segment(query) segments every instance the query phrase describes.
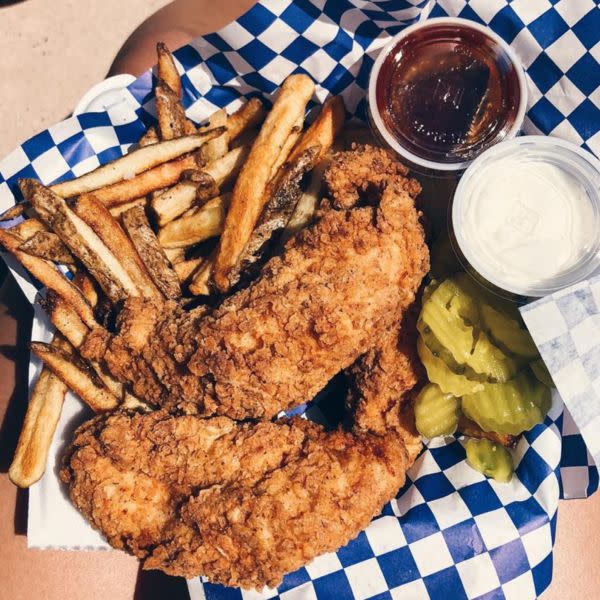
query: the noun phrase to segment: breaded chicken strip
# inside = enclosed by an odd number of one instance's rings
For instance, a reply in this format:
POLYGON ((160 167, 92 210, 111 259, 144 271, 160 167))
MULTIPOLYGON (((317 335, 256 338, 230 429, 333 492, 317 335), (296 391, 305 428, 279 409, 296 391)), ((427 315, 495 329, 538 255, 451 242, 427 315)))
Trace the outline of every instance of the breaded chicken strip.
POLYGON ((403 309, 413 301, 421 280, 428 269, 428 253, 418 215, 412 199, 399 180, 391 178, 385 188, 378 205, 339 211, 331 209, 325 211, 318 222, 290 240, 283 255, 271 259, 256 282, 226 300, 213 313, 190 316, 173 305, 158 306, 138 299, 128 302, 121 324, 122 335, 112 337, 101 331, 90 335, 82 350, 84 356, 97 360, 103 359, 114 376, 132 384, 135 395, 157 405, 208 415, 218 414, 237 419, 271 417, 281 411, 311 400, 337 372, 348 367, 361 355, 375 345, 398 320, 403 309), (150 325, 132 342, 128 333, 140 317, 150 325))
POLYGON ((366 433, 326 432, 320 425, 298 418, 272 423, 240 424, 223 417, 173 416, 157 412, 137 415, 122 413, 96 417, 77 431, 60 476, 69 485, 72 502, 115 547, 126 549, 144 560, 144 568, 159 568, 170 574, 191 577, 201 574, 213 582, 248 588, 278 585, 284 574, 293 571, 320 554, 335 550, 356 536, 405 482, 406 451, 400 436, 381 437, 366 433))
POLYGON ((379 344, 364 355, 347 371, 349 390, 346 404, 348 409, 354 414, 355 429, 388 436, 397 433, 402 437, 408 452, 408 468, 412 465, 422 448, 421 435, 416 431, 413 401, 424 379, 424 370, 416 351, 416 321, 418 311, 414 305, 406 312, 401 324, 384 336, 379 344))

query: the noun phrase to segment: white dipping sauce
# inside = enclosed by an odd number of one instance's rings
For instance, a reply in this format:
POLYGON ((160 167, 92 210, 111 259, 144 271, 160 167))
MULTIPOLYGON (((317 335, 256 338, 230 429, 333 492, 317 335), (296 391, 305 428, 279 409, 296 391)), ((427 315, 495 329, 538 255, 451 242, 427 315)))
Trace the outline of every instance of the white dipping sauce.
POLYGON ((595 230, 594 210, 585 189, 580 182, 562 168, 551 163, 527 159, 518 155, 503 157, 487 165, 473 182, 461 212, 461 228, 463 238, 468 241, 472 255, 500 280, 520 287, 543 282, 571 269, 583 256, 598 234, 595 230))

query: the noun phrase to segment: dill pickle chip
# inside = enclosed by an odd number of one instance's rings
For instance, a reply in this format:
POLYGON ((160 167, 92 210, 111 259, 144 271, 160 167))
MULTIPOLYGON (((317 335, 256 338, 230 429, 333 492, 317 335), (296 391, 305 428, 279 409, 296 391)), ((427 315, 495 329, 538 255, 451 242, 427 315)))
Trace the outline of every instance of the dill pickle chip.
POLYGON ((446 280, 438 287, 424 303, 422 309, 420 317, 423 322, 432 332, 437 339, 450 353, 457 363, 466 364, 474 345, 473 328, 466 324, 457 313, 447 308, 453 297, 452 287, 450 280, 446 280))
POLYGON ((516 304, 500 297, 494 293, 489 289, 478 282, 468 273, 463 272, 457 274, 453 277, 456 286, 460 287, 464 293, 468 294, 479 304, 486 304, 507 315, 515 319, 519 319, 520 314, 516 304))
POLYGON ((481 304, 481 313, 483 322, 487 332, 496 343, 510 352, 528 359, 534 359, 539 357, 539 352, 529 333, 525 328, 521 327, 518 321, 509 317, 488 304, 481 304))
POLYGON ((516 435, 530 429, 535 425, 542 422, 550 407, 551 403, 550 390, 533 376, 527 369, 510 381, 503 383, 483 383, 483 390, 462 397, 462 410, 467 417, 474 421, 485 431, 492 431, 505 434, 516 435))
POLYGON ((486 376, 487 379, 496 382, 506 382, 515 376, 520 369, 519 363, 493 344, 484 332, 480 332, 471 355, 466 363, 477 373, 486 376))
POLYGON ((417 348, 419 356, 426 370, 429 381, 437 385, 443 393, 448 393, 458 397, 468 394, 474 393, 483 389, 481 382, 468 379, 466 376, 453 372, 448 365, 427 346, 422 337, 417 340, 417 348))
POLYGON ((506 483, 511 480, 514 470, 514 466, 512 457, 509 451, 501 445, 486 439, 475 439, 471 438, 466 441, 465 447, 467 463, 473 468, 486 476, 494 479, 499 482, 506 483))
POLYGON ((433 438, 439 436, 452 434, 456 431, 460 414, 460 400, 451 394, 444 394, 436 384, 428 384, 421 391, 416 398, 414 407, 416 427, 420 434, 428 438, 433 438))
POLYGON ((534 374, 537 379, 543 384, 550 388, 556 387, 548 370, 545 364, 541 358, 537 359, 539 360, 534 361, 529 365, 534 374))

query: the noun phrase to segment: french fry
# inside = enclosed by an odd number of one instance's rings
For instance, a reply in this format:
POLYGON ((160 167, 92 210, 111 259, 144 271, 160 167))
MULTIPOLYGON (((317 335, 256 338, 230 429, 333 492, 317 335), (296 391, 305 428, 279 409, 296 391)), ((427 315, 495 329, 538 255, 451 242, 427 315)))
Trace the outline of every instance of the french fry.
POLYGON ((40 230, 30 237, 19 246, 20 250, 29 254, 43 258, 61 264, 68 265, 72 265, 76 262, 73 256, 57 234, 44 230, 40 230))
POLYGON ((190 292, 195 295, 211 295, 210 283, 214 268, 214 262, 216 253, 213 253, 204 260, 203 264, 200 265, 195 272, 189 287, 190 292))
POLYGON ((219 235, 222 230, 229 200, 231 194, 224 194, 206 202, 201 208, 188 216, 184 216, 169 223, 159 230, 158 237, 160 244, 165 248, 183 248, 219 235))
POLYGON ((185 261, 185 250, 182 248, 164 248, 165 253, 170 263, 174 266, 184 261, 185 261))
POLYGON ((288 159, 289 163, 297 160, 299 156, 309 148, 313 146, 320 146, 320 152, 315 159, 315 163, 322 159, 332 146, 334 141, 341 131, 345 120, 345 107, 341 96, 334 96, 327 100, 324 104, 315 120, 307 129, 298 143, 294 148, 288 159))
MULTIPOLYGON (((207 142, 200 150, 200 154, 206 163, 213 161, 225 155, 228 150, 228 133, 226 130, 222 135, 207 142)), ((226 127, 228 118, 225 110, 221 109, 210 115, 208 128, 226 127)))
POLYGON ((149 146, 158 142, 159 138, 155 128, 155 127, 150 126, 144 134, 139 140, 138 145, 141 147, 149 146))
POLYGON ((89 225, 70 209, 64 199, 51 190, 30 179, 28 185, 34 189, 31 195, 32 204, 38 213, 48 215, 49 225, 71 251, 85 266, 107 296, 114 302, 133 296, 139 295, 138 289, 133 280, 119 261, 89 225))
MULTIPOLYGON (((131 208, 137 206, 145 207, 148 205, 148 201, 146 197, 141 197, 128 202, 110 207, 109 211, 114 218, 118 219, 122 213, 131 208)), ((94 192, 94 193, 97 198, 97 192, 94 192)))
POLYGON ((158 73, 158 78, 166 83, 171 90, 175 93, 177 98, 181 98, 181 80, 172 55, 167 46, 163 42, 159 42, 156 47, 158 59, 157 71, 158 73))
POLYGON ((45 471, 49 450, 61 412, 67 388, 64 383, 47 368, 43 368, 34 386, 28 405, 27 410, 14 457, 9 469, 9 478, 16 485, 22 488, 27 488, 40 479, 45 471))
POLYGON ((164 225, 184 212, 193 205, 197 198, 197 192, 198 184, 190 180, 184 180, 151 199, 151 206, 156 216, 159 225, 164 225))
POLYGON ((156 166, 173 160, 183 155, 198 149, 206 142, 222 134, 224 129, 218 128, 203 133, 160 142, 139 148, 113 161, 101 166, 89 173, 68 181, 56 184, 50 188, 58 195, 67 198, 98 189, 133 177, 156 166))
POLYGON ((312 220, 317 207, 321 199, 321 193, 322 181, 324 172, 327 167, 327 162, 323 160, 311 171, 310 180, 306 190, 299 199, 293 212, 281 235, 279 242, 279 246, 281 247, 302 228, 309 224, 312 220))
POLYGON ((0 222, 11 220, 23 215, 30 206, 28 201, 23 201, 9 208, 0 215, 0 222))
POLYGON ((173 161, 167 162, 144 172, 133 178, 93 191, 96 198, 110 208, 137 200, 153 192, 176 184, 184 171, 198 168, 198 157, 192 154, 173 161))
POLYGON ((227 291, 230 286, 228 278, 229 273, 236 264, 243 249, 248 240, 266 201, 265 192, 272 168, 292 130, 304 112, 307 103, 314 90, 314 84, 307 75, 292 75, 286 79, 277 98, 260 131, 237 180, 216 256, 213 278, 216 285, 221 292, 227 291))
POLYGON ((186 118, 184 109, 180 103, 179 96, 171 89, 167 83, 159 79, 155 87, 155 93, 158 127, 161 140, 170 140, 181 137, 185 135, 185 128, 186 118))
POLYGON ((182 261, 175 264, 174 268, 178 276, 181 283, 183 283, 187 281, 201 264, 206 260, 201 257, 197 258, 194 258, 187 260, 182 261))
POLYGON ((76 273, 73 279, 73 284, 79 289, 90 306, 93 308, 97 306, 99 299, 98 291, 94 282, 90 275, 86 271, 81 271, 76 273))
POLYGON ((178 299, 181 295, 179 280, 157 238, 150 226, 143 210, 139 207, 135 207, 122 214, 123 225, 155 284, 165 297, 171 299, 178 299))
POLYGON ((227 126, 229 142, 233 141, 243 133, 251 129, 260 125, 265 118, 266 112, 262 103, 258 98, 255 97, 250 99, 239 108, 239 109, 227 118, 227 126))
POLYGON ((32 342, 30 346, 33 353, 70 389, 74 392, 95 412, 104 412, 116 408, 118 404, 117 398, 99 381, 92 370, 72 355, 68 355, 62 350, 40 342, 32 342))
POLYGON ((50 291, 42 303, 43 308, 48 315, 52 323, 56 328, 69 342, 75 348, 79 348, 90 329, 85 324, 70 305, 61 297, 50 291))
POLYGON ((160 297, 160 293, 150 277, 141 259, 131 241, 119 224, 104 205, 91 194, 83 194, 77 198, 73 204, 73 210, 98 236, 112 254, 118 257, 120 263, 131 278, 140 294, 145 297, 160 297))
MULTIPOLYGON (((269 178, 269 182, 274 178, 276 174, 288 159, 293 148, 301 137, 304 118, 303 114, 297 121, 287 139, 284 143, 275 162, 272 167, 269 178)), ((269 190, 269 186, 267 186, 267 194, 269 190)))
POLYGON ((234 179, 240 171, 250 151, 249 146, 243 146, 230 151, 222 157, 206 165, 203 169, 190 172, 189 178, 152 200, 152 208, 161 227, 181 215, 198 201, 206 200, 218 194, 218 190, 234 179))
POLYGON ((48 231, 47 227, 37 218, 29 218, 10 228, 10 232, 24 242, 28 240, 39 232, 48 231))
POLYGON ((52 290, 70 304, 88 327, 92 327, 97 325, 92 309, 81 292, 59 271, 53 263, 44 259, 27 254, 19 250, 20 240, 5 230, 0 229, 0 242, 31 274, 35 278, 48 288, 52 290))

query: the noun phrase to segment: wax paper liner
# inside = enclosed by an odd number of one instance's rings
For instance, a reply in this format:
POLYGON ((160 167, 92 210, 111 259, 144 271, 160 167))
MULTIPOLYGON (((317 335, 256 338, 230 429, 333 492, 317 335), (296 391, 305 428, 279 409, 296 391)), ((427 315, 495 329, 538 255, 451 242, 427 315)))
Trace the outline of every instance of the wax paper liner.
MULTIPOLYGON (((429 445, 411 470, 406 486, 371 525, 346 547, 320 558, 286 577, 280 588, 255 594, 195 580, 189 583, 193 598, 255 598, 259 597, 306 598, 535 598, 551 583, 552 553, 561 478, 561 452, 568 461, 571 444, 565 446, 562 400, 555 394, 551 411, 544 422, 525 435, 516 450, 517 472, 511 484, 503 485, 488 480, 465 465, 463 448, 456 439, 429 445)), ((549 51, 564 36, 591 49, 576 61, 594 60, 597 11, 591 9, 579 15, 565 14, 564 2, 547 8, 535 19, 521 15, 525 3, 487 2, 412 2, 394 0, 377 2, 349 1, 263 1, 220 32, 205 36, 176 51, 177 62, 183 74, 184 102, 189 116, 200 121, 218 107, 236 108, 243 98, 257 93, 268 99, 289 73, 306 72, 318 82, 314 103, 320 103, 329 93, 342 93, 351 112, 364 118, 364 97, 372 61, 387 39, 417 18, 426 18, 431 9, 485 21, 513 44, 529 71, 530 80, 548 89, 543 98, 532 96, 526 126, 573 139, 573 133, 560 123, 568 122, 591 150, 598 150, 597 99, 589 89, 593 78, 598 76, 597 63, 589 78, 579 84, 567 71, 570 86, 560 76, 557 81, 580 103, 556 125, 556 112, 568 111, 550 88, 546 69, 532 67, 538 62, 566 67, 562 52, 549 51), (528 32, 514 34, 515 23, 528 32), (568 26, 556 27, 556 15, 568 26)), ((19 200, 16 184, 19 177, 35 177, 47 184, 81 174, 124 153, 153 120, 152 73, 148 72, 130 86, 127 100, 103 113, 89 113, 68 119, 31 138, 0 162, 0 211, 19 200)), ((56 479, 55 460, 75 424, 87 416, 75 398, 68 396, 47 474, 30 492, 29 545, 73 548, 106 546, 69 504, 56 479)), ((575 494, 584 496, 597 488, 597 471, 590 467, 586 478, 570 478, 575 494)), ((6 259, 29 300, 33 302, 38 289, 10 258, 6 259)), ((46 338, 51 329, 39 313, 34 324, 33 339, 46 338)), ((563 51, 573 59, 572 44, 562 44, 563 51)), ((32 360, 32 376, 39 366, 32 360)), ((576 432, 569 438, 581 440, 576 432)))

